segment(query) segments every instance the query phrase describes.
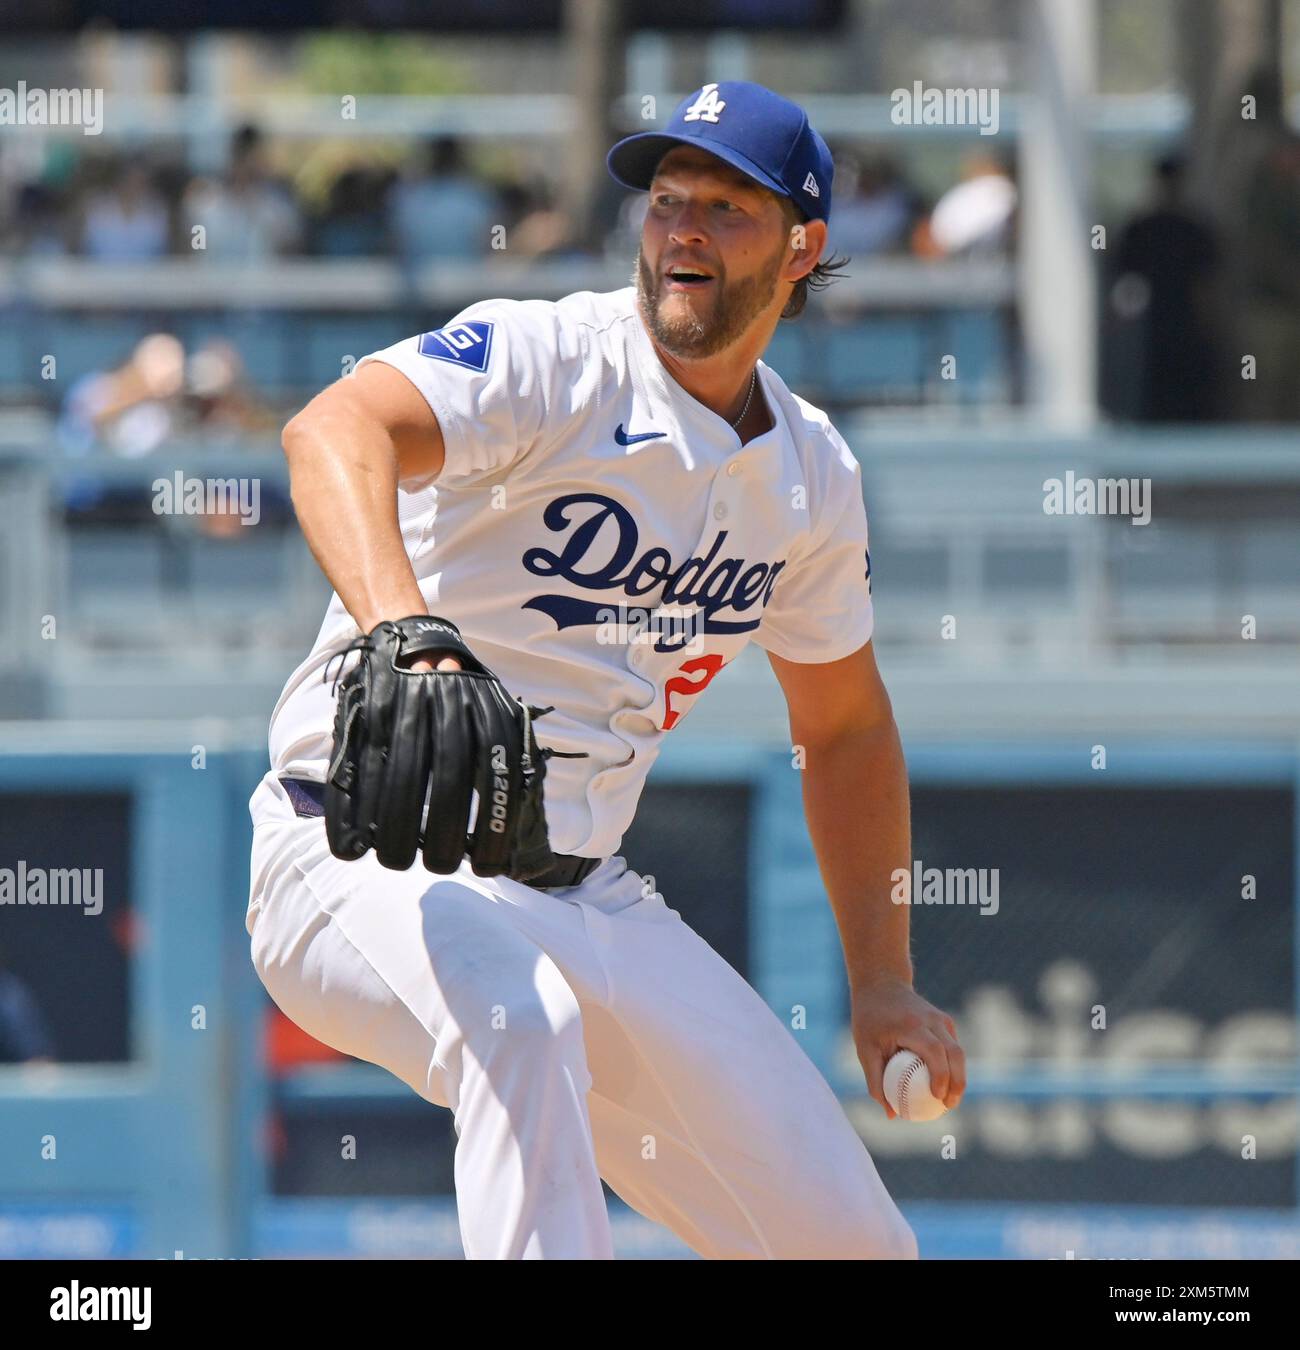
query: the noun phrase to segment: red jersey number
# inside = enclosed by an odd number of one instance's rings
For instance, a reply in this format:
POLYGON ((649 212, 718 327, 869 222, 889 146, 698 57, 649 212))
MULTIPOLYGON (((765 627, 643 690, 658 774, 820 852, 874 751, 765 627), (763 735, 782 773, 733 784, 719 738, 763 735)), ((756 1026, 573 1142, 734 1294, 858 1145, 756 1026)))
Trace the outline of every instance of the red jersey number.
POLYGON ((723 656, 710 654, 686 662, 680 668, 681 673, 668 680, 665 685, 665 696, 666 712, 663 727, 665 731, 673 729, 682 714, 672 708, 672 697, 674 693, 691 696, 700 694, 725 665, 723 656), (702 678, 692 679, 686 677, 698 673, 702 678))

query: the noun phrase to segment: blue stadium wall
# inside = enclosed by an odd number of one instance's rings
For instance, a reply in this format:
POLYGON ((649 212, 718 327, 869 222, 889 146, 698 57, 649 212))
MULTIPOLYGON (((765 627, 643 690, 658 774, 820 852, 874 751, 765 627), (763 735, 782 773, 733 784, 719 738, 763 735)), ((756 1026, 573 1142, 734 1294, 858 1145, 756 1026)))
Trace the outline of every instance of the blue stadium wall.
MULTIPOLYGON (((1103 772, 1083 744, 909 744, 916 856, 926 867, 998 869, 998 906, 914 906, 913 944, 920 990, 957 1018, 976 1071, 959 1115, 924 1128, 888 1122, 866 1095, 847 1032, 847 997, 839 945, 804 827, 798 775, 783 752, 683 741, 664 752, 622 853, 757 988, 834 1084, 930 1256, 1300 1256, 1297 1162, 1297 782, 1300 758, 1293 747, 1111 743, 1103 772)), ((0 752, 0 866, 103 868, 103 913, 0 905, 0 945, 49 1018, 60 1069, 0 1067, 0 1256, 457 1256, 459 1242, 450 1187, 451 1119, 370 1065, 312 1066, 273 1079, 261 1069, 266 998, 249 964, 243 920, 247 897, 248 797, 265 764, 261 750, 213 750, 195 767, 195 746, 178 743, 132 753, 121 736, 103 753, 0 752), (356 1162, 339 1160, 341 1132, 361 1134, 356 1162)), ((681 1244, 611 1200, 621 1255, 683 1255, 681 1244)))

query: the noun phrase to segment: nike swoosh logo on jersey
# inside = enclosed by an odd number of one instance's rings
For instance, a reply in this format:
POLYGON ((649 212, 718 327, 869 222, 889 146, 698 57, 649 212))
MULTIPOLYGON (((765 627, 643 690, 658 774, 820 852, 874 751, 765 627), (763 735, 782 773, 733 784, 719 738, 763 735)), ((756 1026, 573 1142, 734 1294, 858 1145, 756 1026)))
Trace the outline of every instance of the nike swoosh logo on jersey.
POLYGON ((657 432, 630 434, 625 432, 623 424, 619 424, 614 434, 616 442, 621 446, 627 446, 639 442, 666 436, 667 433, 657 432))

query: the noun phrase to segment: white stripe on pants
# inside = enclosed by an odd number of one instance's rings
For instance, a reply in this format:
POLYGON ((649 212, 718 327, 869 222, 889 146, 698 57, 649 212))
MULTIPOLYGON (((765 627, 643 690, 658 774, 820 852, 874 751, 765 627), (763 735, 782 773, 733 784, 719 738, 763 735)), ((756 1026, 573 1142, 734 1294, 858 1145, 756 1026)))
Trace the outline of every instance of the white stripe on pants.
POLYGON ((832 1091, 787 1029, 748 984, 618 857, 607 860, 580 886, 546 893, 506 879, 475 877, 467 863, 452 877, 384 869, 372 855, 346 863, 329 854, 322 820, 292 818, 255 827, 249 926, 253 964, 276 1005, 305 1031, 334 1049, 389 1069, 428 1101, 452 1109, 457 1133, 455 1179, 464 1253, 471 1258, 610 1258, 613 1245, 599 1178, 643 1215, 667 1226, 702 1256, 717 1258, 912 1258, 917 1244, 832 1091))

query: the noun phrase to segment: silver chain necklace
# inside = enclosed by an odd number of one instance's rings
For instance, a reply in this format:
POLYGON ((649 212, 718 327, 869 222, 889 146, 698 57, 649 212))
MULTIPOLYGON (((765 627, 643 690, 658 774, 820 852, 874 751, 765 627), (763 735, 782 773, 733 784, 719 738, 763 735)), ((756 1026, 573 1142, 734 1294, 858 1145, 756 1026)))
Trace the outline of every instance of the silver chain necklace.
POLYGON ((748 394, 740 413, 730 424, 733 430, 737 429, 739 424, 743 419, 749 408, 756 387, 757 373, 757 369, 755 365, 752 375, 748 394))

